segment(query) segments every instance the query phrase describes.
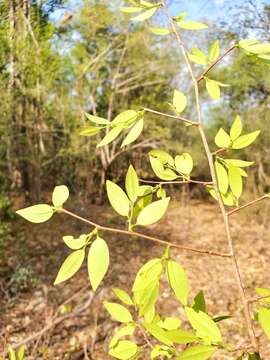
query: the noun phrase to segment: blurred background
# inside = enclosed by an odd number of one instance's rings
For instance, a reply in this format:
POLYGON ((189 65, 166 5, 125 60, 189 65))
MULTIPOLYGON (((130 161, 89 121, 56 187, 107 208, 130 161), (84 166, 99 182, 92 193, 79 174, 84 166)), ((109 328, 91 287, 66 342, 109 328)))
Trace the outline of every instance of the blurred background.
MULTIPOLYGON (((69 207, 91 219, 118 225, 119 220, 107 206, 104 181, 108 178, 122 184, 129 163, 134 164, 141 178, 154 179, 147 155, 150 149, 158 147, 177 155, 184 151, 192 153, 195 162, 194 179, 209 180, 208 166, 197 131, 172 120, 147 113, 144 130, 137 143, 122 151, 114 144, 108 146, 105 157, 103 149, 96 150, 98 137, 87 138, 79 136, 80 129, 86 124, 85 112, 112 119, 123 110, 132 109, 139 110, 142 106, 169 113, 174 88, 189 93, 186 117, 195 118, 194 101, 189 78, 182 58, 173 39, 154 36, 144 25, 132 25, 128 20, 128 16, 117 9, 123 2, 115 1, 74 0, 70 1, 52 0, 1 0, 0 5, 0 265, 0 296, 3 316, 0 320, 0 349, 10 343, 17 344, 34 335, 27 343, 29 358, 68 359, 106 359, 106 334, 112 325, 100 308, 101 300, 110 293, 110 284, 119 282, 128 285, 130 273, 134 273, 149 254, 150 247, 140 242, 129 243, 128 250, 119 249, 119 239, 112 238, 113 268, 94 306, 101 315, 80 313, 79 321, 72 310, 77 304, 66 300, 74 293, 81 291, 76 299, 80 303, 87 295, 87 273, 82 271, 76 279, 55 289, 52 284, 60 264, 68 252, 60 240, 63 235, 81 233, 85 227, 61 216, 47 225, 30 225, 14 216, 15 209, 39 202, 49 202, 54 185, 64 184, 69 187, 72 199, 69 207), (124 271, 125 256, 127 261, 132 253, 135 260, 124 271), (67 322, 61 320, 61 326, 53 323, 54 319, 67 315, 67 322), (38 333, 47 324, 52 324, 47 332, 38 333)), ((213 78, 231 85, 222 90, 222 100, 211 101, 202 83, 203 116, 210 143, 214 149, 214 136, 221 125, 227 130, 235 115, 240 114, 247 131, 262 129, 260 137, 252 146, 239 152, 242 159, 255 161, 256 165, 249 170, 249 177, 246 183, 244 199, 248 200, 270 190, 270 149, 269 145, 270 81, 270 67, 235 51, 210 74, 213 78)), ((191 19, 207 22, 209 29, 198 33, 184 32, 184 39, 188 47, 197 46, 205 52, 214 40, 219 39, 223 51, 240 39, 250 37, 263 41, 270 41, 270 0, 209 0, 179 1, 169 1, 171 14, 176 15, 186 10, 191 19)), ((209 227, 215 214, 214 206, 204 187, 170 187, 175 202, 166 221, 152 230, 165 236, 176 236, 176 240, 210 244, 222 249, 222 238, 215 239, 221 225, 217 220, 216 229, 210 235, 209 227), (195 213, 197 227, 194 231, 193 224, 195 213), (209 234, 203 238, 203 229, 209 234)), ((269 206, 265 204, 253 210, 235 224, 237 236, 242 240, 240 252, 248 248, 251 254, 257 249, 264 258, 256 258, 255 264, 246 268, 247 272, 260 269, 256 280, 263 282, 266 262, 270 249, 265 247, 269 206), (250 232, 246 244, 239 231, 244 227, 250 232)), ((160 15, 155 18, 156 27, 164 25, 165 19, 160 15)), ((246 280, 252 289, 254 278, 248 272, 246 280)), ((211 263, 203 278, 212 277, 211 263)), ((201 73, 201 66, 193 65, 197 75, 201 73)), ((225 313, 231 303, 222 304, 225 313)), ((196 287, 196 269, 192 277, 196 287)), ((222 274, 222 266, 217 264, 217 270, 222 274)), ((209 297, 216 298, 209 289, 209 297)), ((183 262, 193 262, 190 257, 183 262)), ((204 287, 203 280, 197 287, 204 287)), ((243 266, 248 265, 245 257, 243 266)))

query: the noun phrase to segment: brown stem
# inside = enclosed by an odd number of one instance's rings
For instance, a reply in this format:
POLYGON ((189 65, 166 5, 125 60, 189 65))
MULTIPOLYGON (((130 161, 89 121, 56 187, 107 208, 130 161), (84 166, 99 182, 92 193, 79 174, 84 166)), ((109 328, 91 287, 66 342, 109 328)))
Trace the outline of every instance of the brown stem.
POLYGON ((250 299, 248 300, 249 304, 250 304, 264 300, 269 299, 270 299, 270 295, 266 295, 264 296, 256 297, 252 299, 250 299))
POLYGON ((223 219, 226 232, 228 245, 230 250, 236 280, 238 287, 239 293, 242 301, 245 318, 250 340, 253 347, 257 353, 259 347, 258 342, 256 338, 250 313, 249 309, 249 305, 246 296, 241 276, 233 245, 230 227, 229 222, 229 218, 226 212, 217 183, 217 179, 215 171, 214 163, 213 159, 204 130, 201 114, 201 109, 198 82, 195 76, 180 36, 175 26, 174 20, 170 16, 166 1, 164 0, 163 3, 165 15, 167 16, 171 26, 172 31, 174 34, 181 50, 184 58, 193 83, 195 95, 197 117, 198 117, 199 130, 200 134, 208 161, 210 171, 213 182, 213 186, 217 194, 218 202, 223 219))
POLYGON ((164 240, 151 236, 137 232, 115 228, 100 225, 92 221, 82 217, 72 212, 65 209, 62 209, 58 211, 73 217, 90 225, 96 228, 97 230, 126 235, 145 239, 162 245, 176 248, 187 251, 215 256, 227 258, 231 258, 231 254, 227 253, 216 252, 216 251, 195 248, 188 246, 181 245, 164 240))
POLYGON ((195 122, 189 119, 186 119, 186 118, 174 115, 167 114, 159 111, 154 110, 147 108, 144 107, 143 110, 147 112, 153 113, 158 115, 167 117, 182 121, 190 125, 198 125, 197 122, 195 122))
POLYGON ((190 184, 190 183, 206 185, 211 185, 214 183, 211 181, 204 181, 190 180, 172 181, 159 181, 151 180, 139 179, 139 181, 143 183, 156 184, 160 184, 164 185, 171 184, 190 184))
POLYGON ((233 45, 229 48, 214 62, 197 78, 197 81, 198 83, 205 78, 205 77, 211 70, 212 69, 221 61, 222 61, 224 57, 238 47, 237 46, 236 44, 234 45, 233 45))
POLYGON ((264 195, 256 199, 249 202, 248 203, 241 206, 232 210, 227 213, 229 216, 241 210, 250 206, 267 198, 269 199, 270 197, 269 195, 264 195))

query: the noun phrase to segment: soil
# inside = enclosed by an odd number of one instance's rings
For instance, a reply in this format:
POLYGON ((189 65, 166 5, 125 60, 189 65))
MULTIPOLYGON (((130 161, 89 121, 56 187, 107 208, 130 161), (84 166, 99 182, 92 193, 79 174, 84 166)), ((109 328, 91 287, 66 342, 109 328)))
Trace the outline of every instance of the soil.
MULTIPOLYGON (((118 324, 112 321, 104 309, 102 303, 105 299, 115 299, 111 291, 112 287, 119 287, 129 291, 137 271, 142 264, 153 257, 160 257, 165 249, 149 241, 131 238, 122 235, 107 233, 102 234, 109 244, 111 260, 109 272, 97 292, 93 295, 88 280, 86 265, 71 279, 57 286, 52 286, 60 265, 69 252, 61 239, 63 235, 76 235, 89 232, 89 227, 79 221, 61 214, 44 224, 36 225, 26 223, 22 220, 16 221, 16 236, 8 243, 3 263, 0 268, 2 273, 1 286, 0 348, 3 352, 9 344, 17 344, 26 341, 27 359, 84 359, 103 360, 110 359, 107 354, 109 340, 118 324), (23 266, 32 269, 32 277, 37 280, 25 290, 10 294, 10 273, 23 266)), ((248 343, 248 337, 238 290, 230 259, 204 255, 178 250, 171 250, 172 257, 178 261, 186 268, 191 283, 193 296, 200 290, 204 291, 207 301, 207 309, 210 315, 230 315, 230 318, 220 323, 224 341, 236 348, 244 348, 248 343)), ((166 217, 156 225, 147 228, 145 232, 175 243, 224 252, 228 252, 223 223, 215 204, 204 204, 193 202, 186 206, 176 202, 171 205, 166 217)), ((246 291, 247 297, 254 298, 256 287, 270 287, 269 272, 270 247, 269 236, 269 223, 244 210, 230 217, 234 244, 246 291)), ((110 208, 84 204, 76 205, 76 212, 101 224, 119 227, 119 218, 110 208)), ((166 316, 178 316, 184 320, 183 309, 170 291, 164 278, 161 285, 161 297, 158 306, 160 313, 166 316)), ((270 359, 270 345, 260 328, 255 328, 260 341, 263 359, 270 359)), ((219 351, 213 360, 236 359, 242 352, 229 354, 219 351)), ((146 356, 141 359, 150 358, 146 356)))

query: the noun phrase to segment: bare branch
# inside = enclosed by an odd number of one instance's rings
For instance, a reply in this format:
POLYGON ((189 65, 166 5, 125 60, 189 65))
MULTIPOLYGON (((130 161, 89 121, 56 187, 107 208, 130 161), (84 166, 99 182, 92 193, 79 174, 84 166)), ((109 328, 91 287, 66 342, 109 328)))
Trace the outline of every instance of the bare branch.
POLYGON ((256 203, 261 201, 265 199, 269 199, 270 197, 269 195, 264 195, 243 205, 228 212, 228 214, 229 216, 243 209, 253 205, 256 203))
POLYGON ((198 125, 198 123, 191 120, 187 119, 183 117, 168 114, 158 111, 147 108, 144 107, 143 110, 147 112, 148 112, 162 116, 163 116, 171 118, 182 121, 190 125, 198 125))

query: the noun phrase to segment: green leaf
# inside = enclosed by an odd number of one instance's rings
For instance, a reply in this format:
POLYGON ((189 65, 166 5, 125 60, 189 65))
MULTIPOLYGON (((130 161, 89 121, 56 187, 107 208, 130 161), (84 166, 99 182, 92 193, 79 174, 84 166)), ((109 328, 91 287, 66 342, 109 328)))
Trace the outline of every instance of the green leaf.
POLYGON ((133 203, 136 201, 139 190, 139 184, 138 177, 135 170, 132 165, 130 165, 126 176, 125 182, 125 186, 127 194, 129 198, 133 203))
POLYGON ((151 352, 150 357, 151 359, 160 358, 164 359, 165 358, 170 358, 172 357, 170 348, 163 345, 155 345, 151 352))
POLYGON ((144 326, 147 331, 156 339, 163 343, 164 344, 169 346, 173 345, 172 339, 171 341, 166 334, 168 333, 157 325, 153 323, 147 324, 149 323, 144 323, 144 326))
POLYGON ((180 329, 175 329, 177 330, 169 330, 167 333, 167 337, 173 341, 173 343, 180 344, 178 345, 185 344, 189 344, 193 342, 198 341, 198 338, 192 333, 191 332, 180 329))
POLYGON ((118 135, 122 132, 123 128, 119 126, 111 129, 105 136, 97 146, 98 147, 104 146, 110 143, 117 138, 118 135))
POLYGON ((119 10, 125 13, 133 13, 140 12, 144 9, 141 7, 122 7, 118 8, 121 9, 119 10))
POLYGON ((126 218, 129 214, 129 200, 127 196, 123 190, 117 185, 111 181, 107 180, 106 182, 106 186, 108 198, 111 205, 116 212, 122 216, 126 216, 126 218))
POLYGON ((116 347, 110 349, 109 354, 110 355, 118 359, 122 360, 126 360, 131 358, 137 353, 138 349, 137 345, 134 343, 130 341, 124 340, 121 341, 120 340, 116 347))
POLYGON ((197 64, 202 65, 206 65, 208 61, 207 57, 202 51, 197 48, 192 47, 194 48, 191 49, 191 53, 188 53, 188 56, 191 61, 197 64))
POLYGON ((178 26, 182 29, 191 30, 200 30, 208 28, 208 24, 207 26, 206 24, 194 21, 185 21, 181 20, 183 21, 177 21, 178 26))
POLYGON ((164 164, 162 165, 168 164, 172 166, 174 166, 174 160, 172 156, 165 151, 163 150, 158 149, 154 149, 149 152, 149 155, 153 157, 158 159, 160 163, 164 164))
POLYGON ((146 196, 147 195, 152 194, 153 190, 153 187, 148 185, 143 185, 139 186, 137 195, 140 197, 146 196))
POLYGON ((256 292, 259 296, 264 297, 269 296, 268 298, 263 299, 259 300, 262 301, 262 302, 270 304, 270 293, 270 289, 264 288, 256 288, 256 292))
POLYGON ((211 80, 207 78, 205 78, 206 82, 206 88, 208 92, 208 93, 213 100, 219 100, 220 98, 220 87, 217 81, 211 80))
POLYGON ((187 104, 187 99, 185 95, 185 94, 178 90, 174 90, 173 100, 173 104, 178 114, 182 113, 185 109, 187 104))
POLYGON ((226 194, 221 194, 222 199, 224 204, 228 206, 232 206, 236 205, 235 199, 234 199, 233 195, 229 192, 226 194))
POLYGON ((177 155, 175 158, 175 163, 176 169, 179 173, 183 174, 188 175, 190 174, 193 168, 193 160, 190 154, 186 153, 181 154, 183 155, 177 155))
POLYGON ((222 127, 218 132, 215 137, 215 143, 218 147, 223 148, 229 148, 231 143, 231 141, 230 137, 225 131, 222 127))
POLYGON ((176 179, 177 177, 176 173, 171 169, 167 168, 165 169, 162 163, 156 158, 152 156, 150 156, 150 163, 153 170, 157 177, 163 180, 170 181, 172 181, 176 179))
POLYGON ((270 309, 264 308, 260 308, 258 312, 258 320, 261 326, 265 333, 268 337, 270 340, 270 309))
POLYGON ((93 136, 99 133, 102 129, 102 127, 97 127, 89 126, 85 128, 80 131, 79 135, 82 136, 93 136))
POLYGON ((204 295, 203 291, 199 291, 197 295, 194 298, 192 306, 193 309, 198 312, 199 311, 206 312, 206 304, 204 295))
POLYGON ((153 259, 152 259, 143 265, 139 270, 136 276, 132 289, 133 292, 139 292, 145 289, 149 284, 150 283, 158 280, 161 274, 163 268, 161 259, 157 258, 153 259))
POLYGON ((59 207, 63 205, 67 200, 69 196, 69 192, 68 188, 64 185, 59 185, 54 188, 52 196, 52 200, 53 204, 55 207, 59 207))
POLYGON ((82 234, 79 238, 75 238, 72 236, 66 235, 68 236, 63 236, 63 240, 68 247, 73 250, 77 250, 81 248, 86 244, 87 236, 88 235, 82 234))
POLYGON ((165 28, 155 27, 149 27, 149 30, 154 34, 160 36, 164 36, 170 34, 170 30, 165 28))
POLYGON ((114 335, 111 340, 109 344, 109 346, 110 348, 115 347, 115 346, 120 338, 131 335, 134 333, 135 329, 136 328, 134 324, 129 324, 125 326, 120 328, 114 335))
POLYGON ((217 40, 214 42, 213 42, 209 49, 208 54, 208 62, 211 63, 215 62, 218 58, 220 54, 220 50, 219 41, 217 40))
POLYGON ((229 185, 229 181, 228 174, 225 168, 220 162, 216 160, 215 163, 215 168, 217 177, 218 185, 219 189, 222 194, 226 194, 228 190, 229 185))
POLYGON ((101 282, 105 275, 108 269, 110 260, 109 255, 109 250, 107 245, 105 241, 98 237, 91 245, 89 250, 88 257, 88 271, 90 282, 94 291, 95 291, 101 282))
POLYGON ((242 124, 241 119, 239 115, 237 115, 231 127, 230 132, 230 137, 233 142, 235 140, 241 135, 242 131, 242 124))
POLYGON ((211 343, 221 343, 222 341, 222 337, 219 329, 216 323, 205 313, 201 311, 197 312, 194 309, 186 307, 186 313, 189 321, 193 329, 196 330, 196 335, 201 338, 206 339, 210 339, 211 343))
POLYGON ((162 218, 166 211, 168 207, 170 199, 170 197, 167 197, 167 198, 156 201, 145 207, 140 213, 137 219, 137 225, 150 225, 157 222, 162 218))
POLYGON ((154 7, 152 8, 148 10, 147 10, 139 15, 135 17, 131 18, 131 21, 134 21, 139 22, 144 21, 152 17, 155 13, 157 9, 157 7, 154 7))
POLYGON ((270 53, 270 44, 268 43, 262 43, 255 39, 247 39, 239 41, 239 46, 246 51, 257 55, 261 54, 265 54, 270 53))
POLYGON ((128 293, 123 290, 119 288, 113 288, 113 292, 124 304, 129 305, 133 305, 133 302, 128 293))
POLYGON ((87 119, 96 124, 101 125, 106 125, 110 124, 110 121, 104 118, 103 118, 96 116, 86 113, 85 112, 85 117, 86 115, 87 119))
POLYGON ((189 291, 190 289, 188 278, 185 271, 181 265, 176 262, 170 259, 167 263, 167 272, 169 283, 177 298, 183 305, 187 305, 189 291))
POLYGON ((10 360, 16 360, 16 354, 13 348, 11 347, 10 346, 8 350, 9 352, 10 360))
POLYGON ((20 346, 20 347, 17 354, 18 360, 22 360, 24 359, 25 351, 25 346, 24 345, 20 346))
POLYGON ((183 352, 177 358, 177 360, 206 360, 208 359, 216 352, 217 348, 212 346, 207 346, 199 345, 187 349, 183 352))
POLYGON ((179 318, 172 317, 168 317, 163 320, 164 321, 160 320, 158 323, 158 325, 162 328, 166 330, 175 330, 179 328, 181 324, 181 320, 177 319, 179 318))
POLYGON ((138 112, 134 110, 126 110, 117 115, 112 122, 112 125, 117 126, 119 126, 123 128, 128 127, 133 124, 137 120, 138 114, 138 112))
POLYGON ((142 117, 131 129, 128 134, 124 140, 121 145, 121 148, 128 145, 136 140, 140 135, 143 130, 144 124, 144 120, 142 117))
POLYGON ((17 210, 16 213, 32 223, 41 223, 46 221, 50 219, 52 216, 54 212, 52 207, 46 204, 37 204, 39 205, 34 205, 23 209, 17 210))
POLYGON ((243 184, 242 177, 238 170, 239 170, 238 168, 232 165, 229 165, 228 168, 228 174, 229 184, 232 191, 232 192, 237 199, 240 198, 241 195, 243 190, 243 184))
POLYGON ((254 354, 249 354, 248 360, 262 360, 262 359, 258 353, 252 353, 254 354))
POLYGON ((253 143, 256 139, 260 133, 260 130, 258 130, 241 136, 236 139, 232 144, 232 149, 241 149, 246 147, 253 143))
POLYGON ((106 309, 114 320, 123 323, 128 323, 133 321, 132 316, 128 309, 127 309, 123 306, 119 304, 110 302, 104 302, 104 305, 106 309))
POLYGON ((247 161, 236 159, 222 159, 227 163, 225 164, 230 164, 236 167, 241 167, 239 168, 246 167, 250 166, 254 164, 254 162, 247 161))
POLYGON ((60 269, 55 280, 54 285, 58 284, 65 281, 73 276, 80 268, 84 260, 85 252, 84 248, 73 252, 67 257, 60 268, 60 269))

